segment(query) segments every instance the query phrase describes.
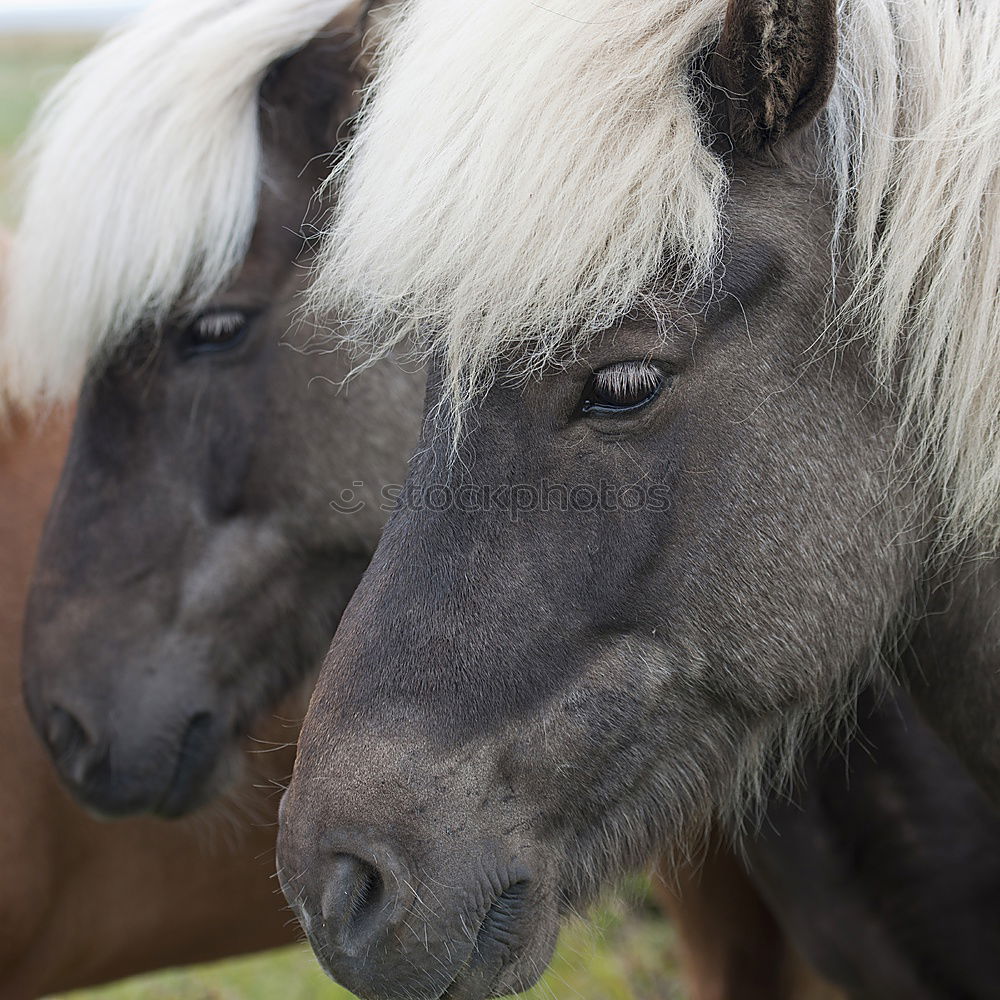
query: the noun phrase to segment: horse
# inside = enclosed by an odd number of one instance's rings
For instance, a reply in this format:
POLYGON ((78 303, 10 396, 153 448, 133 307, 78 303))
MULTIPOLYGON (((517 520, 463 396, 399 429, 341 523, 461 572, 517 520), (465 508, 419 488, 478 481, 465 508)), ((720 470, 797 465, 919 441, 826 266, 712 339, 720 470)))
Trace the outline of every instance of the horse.
MULTIPOLYGON (((73 418, 61 413, 44 422, 18 417, 3 443, 4 550, 11 555, 5 566, 5 611, 0 641, 5 731, 20 751, 3 773, 7 792, 1 836, 6 855, 21 862, 7 880, 0 915, 0 979, 5 1000, 86 986, 170 964, 210 959, 284 943, 293 939, 263 877, 274 837, 268 824, 254 829, 219 816, 169 825, 137 819, 100 824, 68 801, 56 781, 19 700, 18 664, 24 600, 42 524, 65 454, 73 418), (144 920, 137 925, 133 894, 134 884, 143 885, 144 920), (59 830, 59 848, 40 832, 59 830), (83 912, 102 915, 83 924, 77 917, 83 912)), ((727 862, 725 881, 713 895, 711 936, 691 945, 692 968, 701 962, 692 987, 702 995, 716 976, 706 955, 752 947, 765 980, 778 963, 743 922, 732 919, 729 939, 722 932, 725 899, 754 893, 747 888, 733 890, 743 876, 727 862)), ((242 263, 250 286, 261 271, 293 264, 294 240, 271 240, 272 228, 264 229, 242 263)), ((287 94, 266 104, 266 117, 286 135, 315 108, 287 94)), ((106 500, 106 518, 94 530, 104 551, 127 560, 116 525, 127 516, 128 489, 119 507, 106 500)), ((285 90, 314 74, 321 83, 329 71, 316 61, 329 56, 329 44, 319 51, 314 46, 293 57, 297 63, 283 82, 268 84, 285 90)), ((155 455, 161 446, 154 429, 137 432, 142 422, 119 426, 111 442, 125 443, 125 452, 155 455)), ((661 896, 682 931, 689 926, 703 889, 692 884, 683 902, 666 890, 661 896)), ((86 647, 99 639, 109 612, 99 607, 78 625, 86 647)), ((65 537, 81 527, 72 517, 76 502, 71 486, 68 500, 51 516, 65 537)), ((292 315, 294 296, 281 290, 268 297, 267 309, 292 315)), ((274 809, 268 795, 255 790, 244 803, 261 815, 274 809)), ((142 490, 149 465, 140 463, 120 478, 117 488, 136 476, 135 491, 142 490)), ((89 434, 101 416, 94 401, 80 413, 80 426, 89 434)), ((183 480, 189 471, 169 452, 159 457, 172 477, 183 480)), ((275 180, 264 194, 263 214, 282 212, 291 224, 295 213, 267 206, 276 199, 275 180)), ((106 75, 104 48, 79 73, 106 75)), ((289 434, 282 442, 282 454, 302 448, 302 435, 289 434)), ((82 669, 76 657, 63 657, 58 666, 72 676, 82 669)), ((769 929, 774 926, 760 903, 759 922, 769 929)), ((412 398, 396 402, 419 418, 412 398)), ((409 447, 406 441, 391 445, 401 455, 409 447)), ((287 754, 279 756, 278 776, 287 765, 287 754)), ((293 728, 280 734, 286 742, 294 742, 293 728)), ((86 790, 69 785, 87 805, 86 790)), ((120 98, 106 108, 117 117, 120 98)), ((105 400, 114 401, 115 393, 106 388, 105 400)), ((276 352, 261 367, 275 364, 276 352)), ((66 538, 64 558, 73 550, 66 538)), ((370 475, 363 462, 358 475, 370 475)), ((56 394, 69 397, 72 386, 56 394)), ((114 151, 105 143, 105 159, 114 151)), ((44 247, 46 256, 59 248, 44 247)))
MULTIPOLYGON (((24 600, 42 521, 65 455, 72 419, 58 414, 40 431, 22 417, 4 447, 4 493, 6 573, 2 676, 5 730, 23 750, 10 760, 2 834, 7 856, 19 858, 0 910, 0 996, 7 1000, 85 986, 164 966, 211 959, 290 942, 294 935, 266 877, 273 846, 273 783, 288 773, 295 730, 291 722, 274 728, 282 747, 251 737, 240 744, 244 776, 225 775, 238 794, 236 819, 219 809, 168 825, 145 819, 100 823, 66 800, 20 703, 18 664, 24 600), (143 885, 143 920, 136 921, 134 886, 143 885)), ((161 535, 167 548, 189 527, 185 510, 212 488, 191 442, 170 431, 185 424, 184 372, 171 365, 171 344, 191 338, 194 319, 156 331, 157 344, 139 343, 135 363, 120 360, 112 377, 98 348, 75 422, 74 446, 49 523, 47 547, 39 559, 26 667, 29 686, 60 682, 96 699, 87 712, 131 717, 144 698, 135 687, 110 694, 93 679, 102 672, 126 684, 142 680, 140 646, 167 630, 159 622, 135 632, 133 652, 115 664, 107 660, 123 650, 108 643, 109 627, 119 620, 136 624, 146 598, 116 586, 118 575, 134 582, 144 534, 161 535), (46 631, 56 616, 74 620, 54 651, 46 631)), ((260 197, 252 245, 216 298, 228 308, 248 298, 267 325, 254 332, 258 352, 219 369, 219 343, 201 361, 210 367, 197 391, 217 394, 215 421, 223 439, 253 433, 268 400, 254 398, 264 384, 285 409, 271 447, 255 456, 262 478, 277 477, 285 463, 314 477, 306 492, 324 500, 330 473, 306 433, 311 425, 346 427, 344 447, 328 456, 360 479, 397 478, 411 442, 401 427, 418 420, 422 379, 397 371, 371 389, 399 410, 399 426, 367 412, 368 396, 344 401, 320 383, 340 381, 344 373, 331 359, 278 350, 276 342, 295 317, 296 268, 307 256, 296 236, 315 186, 316 173, 300 174, 303 163, 334 144, 351 85, 352 35, 335 22, 300 51, 270 67, 260 95, 248 91, 246 100, 258 104, 264 130, 262 172, 269 180, 260 197), (296 384, 317 379, 318 399, 300 410, 296 384)), ((15 303, 33 332, 31 366, 22 401, 46 395, 45 379, 63 379, 47 391, 59 403, 76 393, 76 375, 64 375, 66 333, 39 334, 38 321, 52 304, 71 303, 77 320, 97 307, 75 300, 103 277, 86 272, 88 247, 115 243, 100 227, 101 203, 39 169, 31 190, 66 191, 57 231, 28 215, 21 227, 21 240, 40 234, 19 263, 19 288, 29 287, 34 267, 51 276, 51 257, 68 250, 59 272, 69 287, 15 303)), ((122 73, 139 62, 149 83, 168 34, 183 34, 183 24, 150 27, 148 19, 93 55, 62 85, 34 140, 35 156, 56 164, 76 125, 88 122, 100 144, 101 170, 132 168, 133 147, 108 144, 110 130, 123 142, 122 73), (94 103, 88 95, 97 83, 110 90, 122 84, 114 101, 94 103), (149 36, 154 51, 133 51, 136 31, 149 36)), ((294 563, 301 587, 314 587, 319 573, 345 576, 347 588, 358 559, 339 556, 323 565, 324 550, 375 548, 374 519, 332 515, 311 505, 317 525, 316 558, 294 563)), ((162 813, 155 784, 124 802, 116 773, 101 773, 102 783, 80 783, 78 764, 49 745, 67 787, 89 810, 105 814, 162 813)), ((192 785, 205 782, 196 802, 172 806, 189 810, 220 794, 214 759, 191 763, 192 785)), ((119 203, 117 220, 141 235, 147 253, 155 249, 135 207, 119 203)), ((300 669, 325 648, 333 620, 301 651, 300 669)), ((150 580, 169 593, 179 566, 165 558, 150 580)), ((194 40, 205 53, 230 24, 208 22, 194 40)), ((164 736, 148 718, 142 752, 164 754, 164 736)), ((148 104, 135 108, 133 141, 146 144, 148 104)), ((229 596, 235 618, 251 601, 234 583, 229 596)), ((297 494, 277 498, 279 516, 296 517, 297 494)), ((281 665, 261 654, 261 662, 282 685, 281 665)), ((147 178, 134 196, 150 200, 154 186, 147 178)), ((323 589, 318 617, 329 613, 330 595, 323 589)), ((92 322, 98 334, 112 323, 102 316, 92 322)), ((290 627, 308 627, 308 608, 290 627)), ((127 181, 117 174, 111 186, 120 193, 127 181)), ((173 234, 160 231, 161 241, 173 246, 173 234)), ((186 17, 205 14, 190 4, 186 17)))
MULTIPOLYGON (((0 711, 9 750, 0 766, 3 784, 0 840, 9 864, 0 899, 0 998, 23 1000, 171 965, 204 961, 292 942, 298 936, 272 877, 276 811, 310 681, 342 605, 374 546, 384 514, 330 508, 355 478, 393 483, 402 475, 420 409, 424 377, 386 365, 349 391, 336 391, 346 360, 279 345, 282 335, 301 347, 313 328, 294 319, 307 249, 301 226, 325 168, 313 158, 333 148, 359 83, 357 8, 342 3, 311 4, 312 29, 287 23, 287 5, 262 4, 247 26, 249 5, 161 4, 74 69, 42 115, 27 208, 13 246, 0 357, 4 426, 0 434, 3 613, 0 619, 0 711), (183 215, 165 216, 158 231, 141 210, 184 165, 177 158, 146 174, 135 147, 156 142, 148 84, 197 63, 224 90, 232 85, 220 38, 239 48, 247 43, 247 27, 265 32, 239 113, 259 146, 261 189, 244 221, 252 230, 220 285, 193 314, 179 298, 168 319, 137 329, 112 350, 95 341, 75 413, 60 407, 81 389, 70 370, 73 343, 124 270, 108 225, 135 233, 129 261, 138 267, 176 264, 177 237, 190 237, 183 215), (205 709, 214 696, 229 715, 224 745, 184 738, 173 729, 179 709, 205 709), (214 619, 215 648, 182 642, 175 624, 199 626, 182 614, 181 594, 214 619), (102 204, 95 178, 76 175, 92 155, 118 195, 102 204), (105 770, 74 726, 85 726, 95 740, 114 735, 105 770), (46 233, 31 199, 48 200, 65 223, 46 233), (234 679, 230 666, 257 646, 260 668, 234 679), (255 614, 261 629, 237 647, 236 621, 255 614), (60 174, 45 172, 66 149, 76 149, 60 174), (21 699, 21 627, 26 685, 32 718, 21 699), (69 341, 50 341, 54 318, 69 341), (315 432, 341 427, 336 444, 315 432), (302 467, 314 474, 306 488, 297 481, 302 467), (380 417, 385 404, 396 407, 398 419, 380 417), (92 814, 130 816, 107 824, 92 814), (37 299, 39 274, 50 291, 37 299)), ((195 133, 174 136, 195 178, 206 165, 195 133)), ((206 96, 195 92, 185 107, 170 76, 158 96, 183 115, 206 96)), ((227 239, 221 226, 205 238, 227 239)))
MULTIPOLYGON (((386 363, 344 392, 337 391, 350 365, 344 354, 310 350, 315 327, 295 317, 308 254, 310 216, 326 165, 361 84, 359 5, 339 0, 303 3, 290 18, 287 6, 270 0, 238 5, 219 1, 156 5, 69 74, 40 113, 24 214, 11 263, 13 284, 8 313, 14 343, 8 365, 23 395, 49 401, 79 391, 73 436, 41 544, 26 613, 24 663, 26 704, 66 786, 83 804, 105 816, 185 816, 240 781, 248 737, 290 697, 292 717, 382 529, 379 489, 401 478, 423 391, 423 376, 386 363), (70 183, 64 160, 69 147, 80 149, 70 183), (318 428, 337 428, 335 442, 318 438, 318 428), (205 78, 199 88, 186 75, 196 70, 205 78), (54 241, 52 214, 63 219, 54 241)), ((289 747, 278 773, 291 770, 289 747)), ((277 742, 295 742, 287 728, 277 742)))
MULTIPOLYGON (((0 903, 0 996, 5 1000, 31 1000, 44 994, 86 986, 169 964, 208 960, 286 943, 295 939, 282 906, 277 905, 266 859, 273 850, 274 826, 231 828, 226 816, 168 825, 143 819, 108 826, 82 811, 64 793, 22 703, 20 652, 24 607, 44 517, 57 482, 70 435, 73 412, 63 409, 41 415, 12 404, 0 385, 0 546, 5 554, 0 569, 0 719, 9 746, 1 765, 0 849, 8 860, 0 903)), ((258 792, 262 810, 275 811, 267 796, 258 792)))
MULTIPOLYGON (((78 988, 172 964, 185 964, 290 943, 295 937, 271 880, 274 824, 231 826, 225 815, 166 824, 143 818, 109 825, 87 814, 66 796, 22 704, 19 655, 23 612, 37 543, 48 502, 56 484, 70 432, 71 415, 59 411, 42 420, 10 414, 0 436, 0 595, 0 720, 8 747, 0 764, 0 847, 6 860, 0 903, 0 996, 5 1000, 29 1000, 55 992, 78 988)), ((258 813, 274 815, 274 800, 257 791, 258 813)))
POLYGON ((415 0, 391 31, 356 137, 335 176, 339 193, 313 301, 352 320, 343 337, 376 359, 412 338, 430 368, 424 422, 406 487, 334 637, 302 730, 293 780, 281 806, 278 859, 283 888, 325 969, 361 997, 475 1000, 526 990, 547 966, 563 917, 666 842, 682 859, 715 823, 738 839, 785 784, 813 741, 839 743, 851 729, 859 689, 898 680, 992 802, 1000 785, 997 719, 998 366, 997 66, 1000 8, 984 2, 681 0, 523 5, 415 0))
POLYGON ((900 997, 936 1000, 959 996, 985 998, 995 995, 1000 976, 995 945, 1000 938, 1000 919, 996 904, 1000 891, 1000 816, 991 801, 900 692, 879 700, 870 689, 860 696, 856 711, 861 735, 845 748, 814 747, 806 759, 794 794, 769 801, 760 835, 746 841, 745 855, 754 884, 809 963, 853 1000, 900 997), (844 925, 854 928, 849 936, 831 930, 844 925))

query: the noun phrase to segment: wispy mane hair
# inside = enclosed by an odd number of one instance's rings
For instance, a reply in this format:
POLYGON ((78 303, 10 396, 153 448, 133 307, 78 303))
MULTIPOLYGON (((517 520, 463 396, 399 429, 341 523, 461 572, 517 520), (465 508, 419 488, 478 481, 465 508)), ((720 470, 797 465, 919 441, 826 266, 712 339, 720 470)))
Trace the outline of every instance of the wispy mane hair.
POLYGON ((856 286, 850 307, 869 339, 879 373, 897 392, 904 410, 903 433, 917 448, 917 466, 932 473, 930 480, 943 502, 945 543, 957 544, 967 540, 993 548, 1000 543, 1000 3, 988 0, 841 0, 841 55, 834 95, 821 124, 837 197, 835 264, 848 267, 856 286))
POLYGON ((314 302, 324 310, 333 302, 357 323, 361 341, 367 331, 377 352, 409 337, 415 326, 434 330, 432 348, 444 348, 457 413, 490 374, 498 355, 521 352, 525 371, 607 327, 633 306, 668 256, 681 282, 695 284, 713 269, 719 245, 719 205, 726 185, 722 165, 702 146, 699 111, 692 97, 691 60, 716 32, 726 0, 558 0, 553 6, 501 0, 412 0, 385 33, 387 39, 355 143, 334 178, 341 204, 314 290, 314 302))
MULTIPOLYGON (((445 356, 451 397, 458 413, 513 355, 526 373, 573 352, 624 315, 667 274, 694 282, 712 273, 724 236, 726 177, 723 163, 710 151, 692 70, 696 56, 719 35, 726 0, 559 0, 545 5, 504 0, 414 0, 391 32, 353 150, 334 178, 341 196, 315 292, 314 307, 336 308, 358 322, 356 342, 370 354, 381 355, 414 329, 424 329, 424 347, 445 356)), ((901 401, 905 440, 917 442, 917 458, 946 514, 945 537, 1000 542, 1000 4, 993 0, 839 0, 840 56, 833 96, 815 129, 834 197, 833 274, 848 274, 855 290, 847 313, 869 340, 873 365, 901 401)))
POLYGON ((263 162, 258 129, 258 88, 271 65, 304 45, 353 0, 154 0, 151 6, 75 66, 48 97, 34 123, 24 149, 25 200, 10 264, 5 340, 0 365, 14 398, 60 400, 76 392, 89 359, 113 347, 143 323, 156 324, 180 307, 193 307, 218 289, 246 254, 257 214, 263 162))

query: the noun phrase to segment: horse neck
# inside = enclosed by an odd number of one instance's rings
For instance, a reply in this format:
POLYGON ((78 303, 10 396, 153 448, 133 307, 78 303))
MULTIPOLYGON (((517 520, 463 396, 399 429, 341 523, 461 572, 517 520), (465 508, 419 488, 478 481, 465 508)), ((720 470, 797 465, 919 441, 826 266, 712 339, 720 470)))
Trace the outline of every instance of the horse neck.
POLYGON ((937 583, 900 666, 923 715, 958 755, 995 801, 1000 803, 1000 557, 982 557, 951 567, 947 578, 937 583))
POLYGON ((71 414, 60 412, 39 423, 18 415, 0 433, 0 549, 4 554, 0 568, 0 681, 5 692, 20 690, 19 666, 21 629, 25 601, 41 531, 67 447, 72 420, 71 414))

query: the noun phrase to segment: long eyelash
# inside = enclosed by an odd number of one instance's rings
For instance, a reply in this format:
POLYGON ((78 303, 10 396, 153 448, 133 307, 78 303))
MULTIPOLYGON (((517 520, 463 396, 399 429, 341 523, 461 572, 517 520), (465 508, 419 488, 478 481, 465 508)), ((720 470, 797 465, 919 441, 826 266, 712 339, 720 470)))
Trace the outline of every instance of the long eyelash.
POLYGON ((199 335, 206 339, 220 339, 228 337, 236 333, 244 324, 246 320, 243 313, 234 310, 209 313, 199 318, 196 325, 199 335))
POLYGON ((645 362, 629 361, 609 366, 595 373, 595 386, 600 393, 611 398, 618 397, 624 398, 639 397, 652 393, 660 384, 663 376, 656 366, 645 362))

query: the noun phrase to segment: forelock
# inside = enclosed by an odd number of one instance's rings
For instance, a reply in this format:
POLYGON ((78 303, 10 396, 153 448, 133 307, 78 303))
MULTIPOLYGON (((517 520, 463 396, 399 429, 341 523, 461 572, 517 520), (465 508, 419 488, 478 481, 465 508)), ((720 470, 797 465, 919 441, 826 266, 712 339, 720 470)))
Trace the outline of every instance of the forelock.
POLYGON ((22 215, 11 259, 1 367, 13 397, 61 400, 76 392, 86 365, 144 324, 157 324, 181 306, 194 307, 219 288, 245 256, 256 218, 262 168, 258 121, 258 91, 264 75, 275 61, 299 48, 353 0, 158 0, 74 67, 48 97, 33 124, 22 157, 26 185, 22 215))
POLYGON ((556 7, 496 0, 417 0, 391 29, 356 142, 338 174, 340 207, 328 239, 314 294, 318 312, 336 308, 356 323, 354 339, 376 355, 416 332, 425 349, 443 354, 456 413, 491 378, 500 358, 516 355, 524 372, 536 370, 556 357, 571 357, 575 348, 619 320, 662 273, 666 260, 680 283, 699 283, 716 263, 725 172, 703 141, 701 112, 691 80, 693 60, 718 32, 726 0, 670 0, 638 6, 629 0, 562 0, 556 7))

